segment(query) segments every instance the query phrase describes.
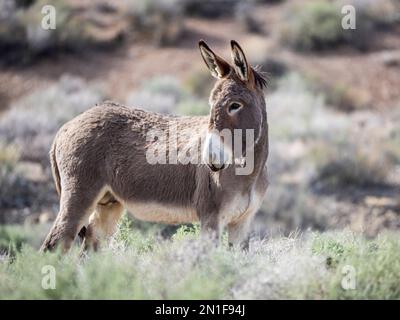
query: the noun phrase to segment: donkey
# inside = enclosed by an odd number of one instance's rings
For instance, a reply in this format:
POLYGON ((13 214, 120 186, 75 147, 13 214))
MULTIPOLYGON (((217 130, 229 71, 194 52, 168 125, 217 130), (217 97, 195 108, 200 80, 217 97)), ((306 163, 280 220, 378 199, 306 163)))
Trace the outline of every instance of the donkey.
POLYGON ((56 135, 50 151, 52 172, 60 201, 59 213, 41 248, 42 252, 53 248, 60 243, 64 251, 68 250, 78 234, 83 237, 83 247, 97 249, 101 239, 109 238, 114 232, 118 221, 126 208, 136 218, 148 221, 176 224, 200 221, 201 233, 219 238, 223 228, 227 226, 229 243, 241 247, 246 246, 249 226, 263 199, 267 189, 268 126, 265 100, 263 90, 266 80, 258 70, 249 65, 243 51, 237 42, 231 41, 232 66, 213 52, 202 39, 199 43, 200 53, 212 76, 218 78, 209 98, 210 116, 184 117, 170 116, 127 107, 111 102, 105 102, 86 111, 62 126, 56 135), (185 144, 192 145, 197 139, 202 142, 200 163, 149 163, 146 154, 150 148, 169 149, 158 139, 151 139, 147 137, 151 130, 160 130, 166 133, 171 125, 176 125, 178 134, 178 150, 185 144), (233 145, 215 133, 223 130, 233 131, 237 129, 252 130, 255 138, 252 144, 244 142, 238 156, 232 152, 233 145), (254 156, 253 170, 247 175, 236 175, 238 161, 250 150, 254 156))

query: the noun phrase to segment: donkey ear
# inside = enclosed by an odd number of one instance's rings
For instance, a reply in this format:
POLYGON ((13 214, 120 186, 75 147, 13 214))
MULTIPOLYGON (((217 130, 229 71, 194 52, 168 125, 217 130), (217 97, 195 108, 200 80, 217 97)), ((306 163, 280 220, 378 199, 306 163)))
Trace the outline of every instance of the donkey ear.
POLYGON ((246 82, 250 80, 251 71, 251 67, 248 63, 246 59, 245 55, 242 49, 236 41, 232 40, 231 41, 231 53, 233 62, 233 66, 236 73, 241 80, 246 82))
POLYGON ((214 53, 209 47, 203 40, 199 40, 199 47, 201 55, 203 59, 211 73, 215 78, 223 78, 229 74, 231 68, 229 64, 223 59, 214 53))

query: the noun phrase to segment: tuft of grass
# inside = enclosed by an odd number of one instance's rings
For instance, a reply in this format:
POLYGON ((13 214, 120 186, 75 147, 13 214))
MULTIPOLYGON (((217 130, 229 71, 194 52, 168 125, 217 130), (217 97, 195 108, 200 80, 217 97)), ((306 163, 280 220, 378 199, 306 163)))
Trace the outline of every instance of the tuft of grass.
POLYGON ((15 256, 16 253, 21 251, 23 246, 27 244, 35 248, 39 247, 41 241, 42 241, 49 226, 45 224, 41 225, 16 225, 0 225, 0 255, 5 254, 9 256, 15 256))
POLYGON ((194 239, 200 236, 200 225, 198 224, 194 224, 192 225, 183 225, 178 228, 176 232, 172 237, 173 240, 194 239))

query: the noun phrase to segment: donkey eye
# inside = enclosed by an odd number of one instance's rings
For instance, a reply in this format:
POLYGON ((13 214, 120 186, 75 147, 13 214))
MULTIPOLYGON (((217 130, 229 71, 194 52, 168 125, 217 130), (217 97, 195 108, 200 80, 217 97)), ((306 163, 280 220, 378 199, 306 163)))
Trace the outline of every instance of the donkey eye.
POLYGON ((240 103, 234 102, 230 104, 228 108, 228 113, 230 114, 234 113, 239 110, 242 106, 240 103))

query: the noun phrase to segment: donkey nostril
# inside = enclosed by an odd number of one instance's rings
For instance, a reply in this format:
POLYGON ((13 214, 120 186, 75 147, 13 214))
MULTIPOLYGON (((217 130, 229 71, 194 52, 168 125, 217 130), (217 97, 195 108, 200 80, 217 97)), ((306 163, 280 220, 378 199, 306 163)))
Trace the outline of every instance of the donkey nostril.
POLYGON ((224 164, 220 165, 210 164, 207 166, 214 172, 216 172, 224 169, 225 167, 225 165, 224 164))

